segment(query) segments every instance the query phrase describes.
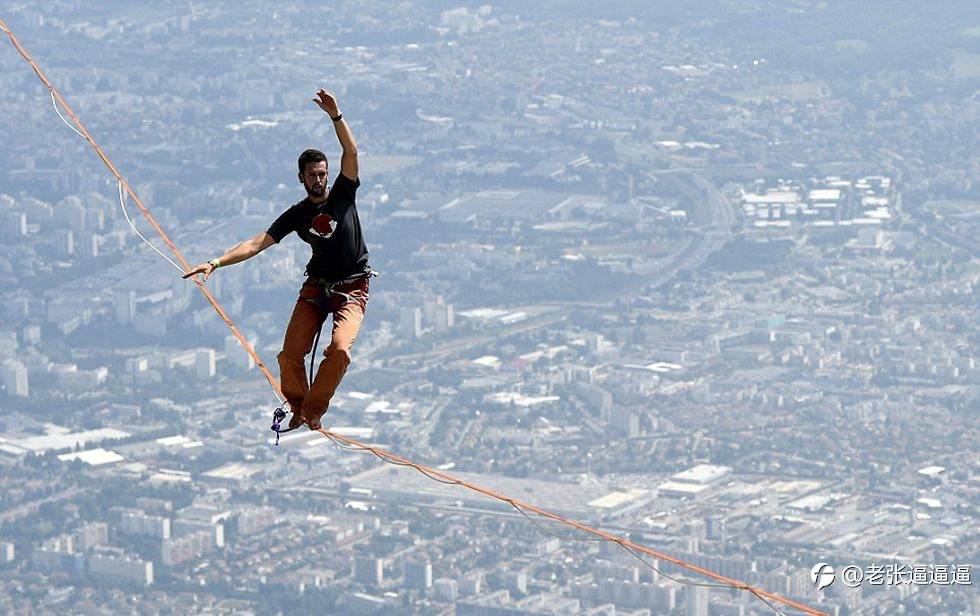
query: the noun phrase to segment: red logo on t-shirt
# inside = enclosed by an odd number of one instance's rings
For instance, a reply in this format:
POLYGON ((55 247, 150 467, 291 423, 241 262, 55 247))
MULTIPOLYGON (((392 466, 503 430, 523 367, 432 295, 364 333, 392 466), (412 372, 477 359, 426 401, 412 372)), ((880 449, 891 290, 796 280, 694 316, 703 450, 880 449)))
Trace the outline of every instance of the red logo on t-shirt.
POLYGON ((336 229, 336 221, 333 220, 332 217, 326 214, 320 214, 315 216, 311 225, 310 231, 324 238, 330 238, 336 229))

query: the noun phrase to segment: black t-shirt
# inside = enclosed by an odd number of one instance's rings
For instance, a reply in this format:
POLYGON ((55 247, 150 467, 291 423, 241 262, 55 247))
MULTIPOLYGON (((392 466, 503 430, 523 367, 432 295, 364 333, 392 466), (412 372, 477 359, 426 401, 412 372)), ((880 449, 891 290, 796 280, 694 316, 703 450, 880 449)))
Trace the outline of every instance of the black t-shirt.
POLYGON ((280 215, 270 227, 267 232, 277 244, 290 233, 295 231, 301 239, 312 246, 312 257, 306 267, 306 274, 311 277, 335 281, 342 280, 356 274, 369 271, 368 254, 355 205, 355 193, 361 182, 339 174, 329 192, 326 201, 318 205, 310 202, 308 198, 292 206, 280 215))

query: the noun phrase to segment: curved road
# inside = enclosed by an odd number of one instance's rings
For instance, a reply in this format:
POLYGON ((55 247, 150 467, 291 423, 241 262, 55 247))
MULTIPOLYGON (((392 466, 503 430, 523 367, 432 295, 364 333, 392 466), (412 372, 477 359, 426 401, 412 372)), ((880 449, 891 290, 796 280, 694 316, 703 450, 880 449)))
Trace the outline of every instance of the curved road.
POLYGON ((711 254, 721 248, 735 233, 731 230, 736 220, 734 208, 727 198, 708 180, 694 171, 681 170, 648 171, 649 176, 654 179, 666 179, 674 184, 678 189, 693 204, 694 220, 700 222, 700 227, 684 247, 673 255, 666 266, 652 278, 650 286, 656 287, 668 281, 682 270, 692 271, 701 267, 711 254))

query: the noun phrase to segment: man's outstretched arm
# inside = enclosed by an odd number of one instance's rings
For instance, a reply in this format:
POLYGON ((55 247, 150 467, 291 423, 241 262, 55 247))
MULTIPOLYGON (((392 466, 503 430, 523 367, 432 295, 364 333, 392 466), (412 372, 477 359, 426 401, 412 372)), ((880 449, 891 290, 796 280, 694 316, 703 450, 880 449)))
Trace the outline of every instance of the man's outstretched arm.
POLYGON ((337 136, 342 148, 341 165, 341 173, 352 181, 356 181, 358 177, 357 145, 349 126, 343 118, 336 100, 334 96, 320 88, 314 101, 332 119, 337 136))
POLYGON ((276 242, 267 232, 263 232, 238 244, 216 259, 198 265, 181 277, 185 279, 197 274, 204 274, 204 281, 219 267, 230 265, 246 260, 261 252, 276 242))

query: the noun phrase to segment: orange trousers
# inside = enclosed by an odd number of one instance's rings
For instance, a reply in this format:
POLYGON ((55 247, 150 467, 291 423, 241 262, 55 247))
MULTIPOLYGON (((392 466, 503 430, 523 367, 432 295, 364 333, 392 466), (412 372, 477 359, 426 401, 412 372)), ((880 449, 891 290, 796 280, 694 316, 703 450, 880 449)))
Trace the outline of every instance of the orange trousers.
POLYGON ((369 294, 368 277, 335 287, 335 291, 347 294, 349 298, 336 294, 332 295, 324 302, 316 303, 317 299, 325 292, 323 288, 307 282, 302 287, 285 333, 282 351, 277 356, 280 369, 280 385, 293 414, 290 426, 305 422, 313 429, 320 428, 320 419, 327 409, 331 400, 351 361, 351 348, 358 334, 365 312, 369 294), (324 348, 323 357, 312 383, 308 383, 305 358, 311 352, 316 334, 330 312, 333 318, 329 344, 324 348))

